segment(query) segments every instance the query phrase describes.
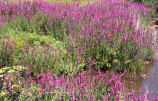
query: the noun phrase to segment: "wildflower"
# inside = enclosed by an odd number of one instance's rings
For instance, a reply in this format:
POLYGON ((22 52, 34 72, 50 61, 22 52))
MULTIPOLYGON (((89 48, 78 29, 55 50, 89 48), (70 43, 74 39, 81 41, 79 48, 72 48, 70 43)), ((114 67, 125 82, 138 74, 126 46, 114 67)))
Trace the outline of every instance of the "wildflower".
POLYGON ((118 94, 117 97, 116 101, 120 101, 120 96, 118 94))
POLYGON ((28 81, 31 85, 32 82, 32 78, 33 77, 29 76, 28 81))
POLYGON ((36 84, 40 83, 39 82, 39 79, 40 75, 38 74, 36 77, 36 84))
POLYGON ((11 81, 9 81, 8 86, 9 90, 11 90, 11 81))
POLYGON ((115 79, 113 75, 108 81, 109 84, 112 84, 115 79))
POLYGON ((112 86, 110 89, 111 94, 114 95, 114 88, 112 86))
POLYGON ((26 66, 25 75, 29 74, 28 73, 28 65, 26 66))
POLYGON ((29 54, 29 48, 30 48, 28 44, 27 49, 27 54, 29 54))
POLYGON ((54 77, 55 78, 55 82, 57 89, 59 86, 58 77, 56 73, 54 77))
POLYGON ((103 101, 107 101, 105 96, 104 98, 103 96, 103 101))
POLYGON ((21 66, 23 66, 23 57, 21 60, 21 66))
POLYGON ((120 89, 121 88, 121 84, 119 80, 118 79, 115 83, 115 87, 116 89, 120 89))
POLYGON ((69 76, 67 74, 66 83, 66 89, 68 89, 69 85, 69 76))
POLYGON ((45 88, 43 89, 42 90, 42 94, 46 94, 46 88, 45 88))
POLYGON ((48 92, 51 94, 53 94, 53 88, 48 92))
POLYGON ((10 37, 8 36, 7 35, 7 40, 10 41, 10 37))
POLYGON ((26 44, 27 46, 27 41, 25 41, 24 50, 25 53, 26 44))
POLYGON ((34 56, 34 47, 30 47, 32 48, 32 56, 34 56))
POLYGON ((82 90, 82 96, 84 97, 88 96, 86 94, 86 90, 82 90))

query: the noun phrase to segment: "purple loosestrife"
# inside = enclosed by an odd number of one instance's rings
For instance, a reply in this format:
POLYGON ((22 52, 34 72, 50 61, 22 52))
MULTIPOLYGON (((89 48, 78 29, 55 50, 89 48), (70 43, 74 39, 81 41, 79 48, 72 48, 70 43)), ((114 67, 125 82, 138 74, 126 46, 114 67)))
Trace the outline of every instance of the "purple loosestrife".
POLYGON ((103 97, 103 101, 107 101, 107 98, 105 97, 103 97))
POLYGON ((115 77, 113 75, 108 81, 109 84, 112 84, 115 79, 115 77))
POLYGON ((120 97, 121 96, 117 95, 116 101, 120 101, 120 97))
POLYGON ((11 90, 11 81, 9 81, 8 85, 8 89, 11 90))
POLYGON ((25 41, 24 48, 24 53, 27 45, 27 41, 25 41))
POLYGON ((17 63, 17 67, 19 67, 19 63, 17 63))
POLYGON ((45 88, 42 89, 42 94, 46 94, 47 89, 45 88))
POLYGON ((92 71, 91 65, 89 63, 89 71, 92 71))
POLYGON ((118 79, 115 83, 115 88, 119 90, 121 87, 120 79, 119 81, 118 79))
POLYGON ((82 90, 82 96, 84 97, 88 96, 86 94, 86 90, 82 90))
POLYGON ((156 98, 156 101, 158 101, 158 95, 156 98))
POLYGON ((21 60, 21 66, 23 66, 23 57, 21 60))
POLYGON ((110 90, 111 95, 113 96, 115 93, 114 89, 115 88, 111 87, 110 90))
POLYGON ((55 87, 58 88, 59 88, 59 83, 60 83, 58 79, 58 75, 56 73, 54 77, 55 79, 55 87))
POLYGON ((39 82, 39 79, 40 75, 38 74, 37 73, 36 80, 36 84, 40 83, 39 82))
POLYGON ((143 101, 143 96, 138 96, 138 101, 143 101))
POLYGON ((32 78, 33 77, 29 76, 28 81, 29 84, 33 83, 32 82, 32 78))
POLYGON ((89 86, 87 87, 91 89, 93 85, 91 81, 88 85, 89 86))
POLYGON ((51 88, 49 92, 51 94, 53 94, 53 88, 51 88))
POLYGON ((74 89, 72 89, 71 92, 71 101, 74 101, 75 98, 74 93, 74 89))
POLYGON ((45 75, 42 70, 41 77, 41 84, 44 85, 45 85, 46 81, 45 83, 46 79, 45 75))
POLYGON ((62 90, 65 91, 65 82, 64 84, 65 79, 65 75, 63 74, 61 78, 61 82, 62 90))
POLYGON ((26 66, 25 75, 28 75, 28 65, 26 66))
POLYGON ((35 46, 31 47, 32 53, 33 58, 34 56, 34 47, 35 46))
POLYGON ((28 44, 27 49, 27 53, 29 56, 29 51, 30 47, 28 44))

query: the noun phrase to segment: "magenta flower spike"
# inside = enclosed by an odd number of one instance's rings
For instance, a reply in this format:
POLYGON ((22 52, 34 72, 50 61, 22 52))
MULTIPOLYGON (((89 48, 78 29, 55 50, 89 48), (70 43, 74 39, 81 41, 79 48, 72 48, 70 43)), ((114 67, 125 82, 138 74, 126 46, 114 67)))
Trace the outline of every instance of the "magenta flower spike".
POLYGON ((28 65, 26 66, 25 75, 29 74, 28 73, 28 65))
POLYGON ((23 66, 23 57, 21 60, 21 66, 23 66))
POLYGON ((103 101, 107 101, 106 97, 103 97, 103 101))
POLYGON ((30 75, 28 79, 29 84, 33 83, 32 82, 32 77, 30 75))

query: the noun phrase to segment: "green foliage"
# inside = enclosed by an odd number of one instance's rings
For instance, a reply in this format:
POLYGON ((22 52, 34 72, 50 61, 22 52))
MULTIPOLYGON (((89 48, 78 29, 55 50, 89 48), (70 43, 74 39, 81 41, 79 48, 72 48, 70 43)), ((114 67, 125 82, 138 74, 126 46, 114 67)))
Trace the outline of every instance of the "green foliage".
MULTIPOLYGON (((15 17, 13 22, 11 21, 10 20, 8 25, 10 30, 11 29, 15 29, 22 32, 23 34, 24 32, 31 33, 36 33, 38 35, 42 35, 53 36, 55 39, 60 40, 64 40, 64 39, 66 36, 66 32, 63 30, 67 30, 67 25, 65 24, 64 23, 62 19, 55 19, 51 16, 47 16, 43 13, 39 13, 41 14, 37 14, 39 15, 35 17, 35 20, 29 18, 17 17, 17 16, 15 17)), ((68 35, 68 32, 67 33, 68 35)))
POLYGON ((158 3, 158 1, 156 0, 142 0, 142 2, 145 6, 150 7, 154 7, 152 6, 157 7, 158 3))
POLYGON ((132 1, 141 3, 143 0, 132 0, 132 1))
POLYGON ((16 29, 20 31, 26 32, 30 32, 30 33, 34 32, 34 20, 29 18, 15 16, 14 21, 9 21, 8 23, 8 27, 12 29, 16 29))
POLYGON ((47 18, 49 18, 45 16, 44 13, 41 13, 41 15, 40 13, 36 19, 35 26, 35 32, 39 35, 49 35, 52 33, 50 33, 48 28, 49 28, 48 22, 47 18))
MULTIPOLYGON (((133 41, 123 41, 117 45, 116 45, 113 47, 111 47, 110 42, 105 45, 104 46, 100 40, 100 43, 96 45, 95 46, 97 47, 92 48, 93 46, 90 46, 94 43, 90 43, 86 52, 86 57, 85 55, 86 61, 87 64, 89 60, 95 60, 90 63, 95 62, 92 65, 97 69, 105 70, 117 68, 118 71, 122 71, 122 72, 127 69, 128 73, 132 73, 134 74, 139 73, 142 69, 143 65, 143 61, 146 60, 151 60, 153 57, 152 50, 150 50, 141 46, 136 45, 133 41)), ((88 67, 89 64, 85 65, 88 67)))
POLYGON ((142 3, 147 7, 152 9, 152 14, 148 14, 152 17, 157 17, 158 15, 158 0, 143 0, 142 3))
POLYGON ((136 45, 131 41, 131 42, 129 41, 125 41, 127 42, 122 42, 115 48, 115 52, 114 57, 116 59, 113 59, 113 67, 116 67, 119 71, 123 71, 126 70, 130 73, 139 73, 141 70, 143 66, 143 62, 144 58, 142 55, 144 55, 143 52, 144 50, 143 49, 145 48, 141 47, 140 47, 136 45))
POLYGON ((69 33, 70 35, 70 31, 72 30, 68 30, 68 25, 65 23, 64 22, 62 19, 53 19, 52 17, 52 22, 50 28, 52 34, 53 32, 53 37, 58 40, 63 41, 66 37, 69 33))
POLYGON ((106 45, 104 49, 99 51, 99 57, 98 54, 96 58, 97 64, 98 62, 97 68, 99 68, 103 70, 112 69, 113 67, 111 66, 113 66, 112 62, 114 58, 113 50, 112 50, 107 46, 106 45))
POLYGON ((26 68, 21 66, 17 66, 7 67, 8 66, 1 68, 0 71, 0 77, 2 77, 7 74, 16 72, 17 71, 21 72, 26 68))
POLYGON ((11 42, 10 44, 10 40, 8 36, 6 37, 8 38, 4 38, 2 42, 1 40, 0 47, 0 68, 7 66, 11 66, 13 63, 13 57, 14 53, 13 55, 14 52, 13 47, 14 46, 11 42))
POLYGON ((134 62, 134 60, 130 62, 129 65, 129 69, 127 69, 130 73, 137 74, 141 72, 143 68, 143 61, 141 60, 135 60, 134 62))
MULTIPOLYGON (((157 16, 157 14, 158 12, 155 10, 158 9, 158 6, 157 6, 158 5, 158 0, 128 0, 133 2, 139 2, 139 3, 142 3, 145 6, 152 9, 154 11, 154 16, 157 16), (156 12, 157 12, 157 13, 156 12)), ((149 15, 151 15, 150 13, 149 15)))
MULTIPOLYGON (((48 69, 52 70, 54 74, 55 73, 62 74, 62 73, 67 74, 67 73, 72 74, 74 74, 81 70, 84 66, 84 63, 80 63, 75 65, 74 61, 70 58, 72 54, 68 53, 63 42, 58 41, 55 39, 49 36, 41 35, 41 36, 34 33, 23 32, 16 29, 15 30, 9 29, 9 31, 8 35, 10 35, 10 43, 12 43, 14 44, 14 48, 12 48, 13 50, 14 56, 12 56, 13 60, 12 66, 13 65, 21 64, 21 60, 23 59, 24 63, 23 63, 26 67, 28 64, 30 68, 30 72, 36 72, 35 74, 42 71, 46 71, 48 69), (34 53, 35 55, 33 57, 32 53, 32 49, 34 46, 34 53), (29 46, 29 51, 27 51, 27 49, 29 46), (25 52, 24 50, 25 47, 25 52), (58 54, 60 55, 55 55, 58 54), (26 43, 27 41, 27 45, 26 43), (45 53, 45 57, 44 55, 45 53), (30 66, 31 64, 31 68, 30 66)), ((77 57, 76 60, 78 59, 77 57)))
POLYGON ((6 26, 0 25, 0 37, 4 37, 2 36, 7 32, 8 28, 6 26))
POLYGON ((17 54, 20 56, 16 57, 15 57, 17 62, 19 61, 20 64, 21 62, 20 63, 21 59, 23 59, 25 67, 26 66, 28 65, 29 67, 29 71, 35 74, 34 75, 36 75, 36 74, 42 72, 40 71, 44 71, 44 72, 48 69, 52 70, 54 72, 58 72, 59 68, 58 70, 58 66, 59 62, 57 65, 57 63, 59 60, 62 64, 62 58, 63 58, 65 53, 63 52, 65 52, 63 48, 63 50, 61 50, 61 54, 57 55, 59 56, 56 55, 58 51, 59 54, 60 49, 56 49, 45 47, 43 45, 43 47, 35 45, 36 46, 34 46, 28 50, 27 49, 26 47, 26 52, 24 52, 20 54, 17 54), (55 54, 53 53, 54 51, 55 53, 55 54))

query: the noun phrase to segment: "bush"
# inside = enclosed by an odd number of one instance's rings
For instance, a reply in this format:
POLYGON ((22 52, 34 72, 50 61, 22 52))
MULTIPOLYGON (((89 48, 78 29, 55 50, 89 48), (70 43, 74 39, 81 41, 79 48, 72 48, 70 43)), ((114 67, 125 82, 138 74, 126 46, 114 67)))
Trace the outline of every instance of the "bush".
MULTIPOLYGON (((71 60, 66 59, 68 55, 67 50, 62 42, 58 41, 55 39, 48 36, 43 35, 41 36, 34 33, 23 32, 16 30, 9 30, 10 39, 10 43, 14 44, 14 47, 12 48, 14 56, 12 56, 12 62, 14 62, 10 65, 8 66, 22 64, 25 66, 27 66, 27 64, 30 68, 30 72, 37 72, 45 71, 48 69, 52 70, 54 74, 55 72, 59 74, 62 73, 68 73, 70 69, 68 69, 72 64, 71 60), (34 53, 31 52, 34 50, 34 53)), ((6 51, 2 49, 1 52, 6 51)), ((3 60, 6 58, 2 58, 3 60)), ((3 52, 2 54, 4 55, 3 52)), ((5 60, 8 61, 10 60, 5 60)), ((5 63, 4 61, 3 63, 5 63)), ((72 69, 72 66, 71 67, 72 69)))

